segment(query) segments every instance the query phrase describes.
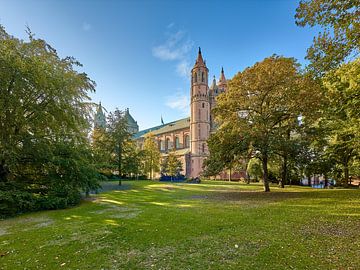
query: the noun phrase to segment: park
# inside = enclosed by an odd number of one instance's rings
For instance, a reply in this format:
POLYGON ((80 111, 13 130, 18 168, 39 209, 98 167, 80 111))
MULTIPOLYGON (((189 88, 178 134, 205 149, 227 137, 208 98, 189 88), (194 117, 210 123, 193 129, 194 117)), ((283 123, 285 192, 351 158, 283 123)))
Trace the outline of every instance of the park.
POLYGON ((0 269, 299 269, 360 269, 360 35, 360 2, 349 0, 231 1, 160 1, 20 1, 0 0, 0 269))
POLYGON ((340 189, 326 190, 292 186, 284 189, 273 187, 272 193, 263 193, 261 185, 206 181, 200 184, 168 183, 149 181, 124 181, 120 190, 116 182, 106 183, 116 189, 97 195, 75 207, 64 210, 48 211, 22 215, 16 218, 0 221, 1 264, 4 269, 214 269, 332 269, 356 269, 360 264, 358 253, 360 243, 359 239, 360 199, 358 190, 340 189))

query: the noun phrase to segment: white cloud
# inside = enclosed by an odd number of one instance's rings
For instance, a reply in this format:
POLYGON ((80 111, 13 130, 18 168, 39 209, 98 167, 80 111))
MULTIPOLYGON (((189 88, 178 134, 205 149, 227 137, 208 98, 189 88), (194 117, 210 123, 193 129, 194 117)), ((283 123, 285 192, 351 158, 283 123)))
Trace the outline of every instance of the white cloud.
POLYGON ((175 109, 179 111, 183 114, 187 116, 190 112, 190 103, 189 94, 186 94, 179 92, 171 96, 167 97, 166 106, 171 107, 169 108, 175 109))
POLYGON ((173 27, 175 24, 174 22, 170 22, 172 23, 168 24, 167 28, 169 29, 173 27))
POLYGON ((91 25, 88 23, 87 22, 83 22, 82 27, 83 30, 87 32, 91 30, 91 25))
POLYGON ((183 59, 177 64, 176 69, 177 72, 180 76, 188 78, 190 76, 191 68, 190 62, 185 59, 183 59))
MULTIPOLYGON (((152 52, 153 56, 161 60, 166 61, 178 61, 176 65, 176 71, 178 75, 188 78, 189 73, 190 69, 190 64, 188 60, 189 54, 193 47, 194 43, 187 35, 186 31, 179 30, 179 31, 172 33, 167 33, 168 37, 164 44, 159 45, 152 48, 152 52)), ((172 23, 167 26, 168 29, 173 27, 172 23)))

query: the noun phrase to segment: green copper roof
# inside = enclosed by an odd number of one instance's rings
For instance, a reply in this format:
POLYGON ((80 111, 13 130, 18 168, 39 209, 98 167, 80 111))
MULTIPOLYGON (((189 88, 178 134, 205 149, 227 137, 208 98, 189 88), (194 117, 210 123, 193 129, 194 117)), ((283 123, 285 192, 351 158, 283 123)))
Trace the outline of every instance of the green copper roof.
POLYGON ((190 117, 189 117, 175 121, 162 125, 143 130, 135 134, 134 137, 136 139, 143 137, 148 133, 152 132, 154 135, 158 135, 178 130, 185 129, 190 127, 190 117))

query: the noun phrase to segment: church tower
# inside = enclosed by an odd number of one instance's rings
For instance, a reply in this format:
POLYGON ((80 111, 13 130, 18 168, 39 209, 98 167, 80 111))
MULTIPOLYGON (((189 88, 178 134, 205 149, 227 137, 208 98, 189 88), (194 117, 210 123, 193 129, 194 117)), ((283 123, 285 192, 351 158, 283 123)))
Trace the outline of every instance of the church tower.
POLYGON ((198 177, 201 173, 204 160, 208 154, 207 142, 210 132, 210 104, 208 82, 208 69, 205 62, 202 57, 201 50, 199 47, 198 57, 195 64, 191 72, 192 73, 191 80, 191 115, 190 122, 191 142, 190 146, 191 156, 191 177, 198 177))

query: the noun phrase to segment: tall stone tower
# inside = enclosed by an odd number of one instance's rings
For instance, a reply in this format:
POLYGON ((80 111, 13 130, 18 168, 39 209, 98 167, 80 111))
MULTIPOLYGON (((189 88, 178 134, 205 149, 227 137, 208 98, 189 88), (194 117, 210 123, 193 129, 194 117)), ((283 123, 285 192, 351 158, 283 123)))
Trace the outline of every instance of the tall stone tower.
POLYGON ((210 132, 210 104, 208 82, 208 69, 202 57, 201 50, 199 47, 198 57, 192 70, 191 83, 191 117, 190 121, 191 143, 190 147, 191 155, 191 177, 198 177, 202 171, 203 163, 208 154, 207 142, 210 132))

